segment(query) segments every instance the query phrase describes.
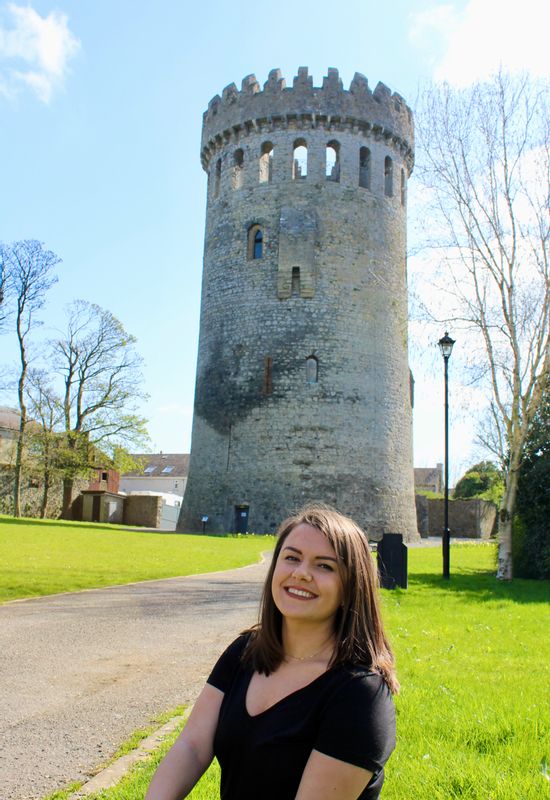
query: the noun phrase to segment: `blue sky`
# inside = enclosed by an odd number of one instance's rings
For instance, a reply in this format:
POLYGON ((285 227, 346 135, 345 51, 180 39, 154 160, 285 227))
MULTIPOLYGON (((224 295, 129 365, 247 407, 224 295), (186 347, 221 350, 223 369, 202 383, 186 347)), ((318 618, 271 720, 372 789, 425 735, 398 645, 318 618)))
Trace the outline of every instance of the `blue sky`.
MULTIPOLYGON (((520 6, 489 0, 463 0, 444 3, 427 0, 395 0, 390 4, 362 0, 301 5, 284 0, 270 6, 214 0, 202 7, 172 0, 110 0, 0 3, 0 152, 2 156, 0 204, 0 241, 37 238, 62 258, 58 283, 49 293, 42 334, 47 337, 62 318, 64 305, 79 297, 109 308, 135 336, 146 363, 145 380, 150 399, 145 407, 154 450, 185 452, 189 451, 198 330, 206 181, 199 159, 202 114, 211 98, 228 84, 253 72, 262 84, 271 68, 279 67, 289 83, 300 65, 307 65, 318 86, 329 67, 337 67, 347 88, 356 70, 366 75, 372 88, 380 80, 403 95, 413 108, 419 85, 429 79, 445 79, 459 86, 484 77, 499 65, 548 75, 548 4, 542 0, 524 0, 520 6)), ((416 377, 415 464, 421 466, 443 461, 441 360, 433 341, 411 341, 411 358, 416 377)), ((454 410, 451 445, 456 473, 476 456, 471 413, 458 411, 454 410)), ((14 357, 10 341, 1 337, 2 363, 14 357)), ((3 393, 0 404, 15 405, 15 397, 3 393)), ((411 184, 409 213, 414 214, 414 188, 411 184)))

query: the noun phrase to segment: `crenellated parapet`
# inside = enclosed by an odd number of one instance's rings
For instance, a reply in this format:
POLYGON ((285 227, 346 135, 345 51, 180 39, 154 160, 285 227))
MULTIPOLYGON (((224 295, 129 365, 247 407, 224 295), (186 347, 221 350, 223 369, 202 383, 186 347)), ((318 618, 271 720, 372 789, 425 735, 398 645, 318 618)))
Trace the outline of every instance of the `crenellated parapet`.
POLYGON ((365 137, 384 141, 399 152, 412 170, 414 154, 414 133, 412 112, 402 97, 380 82, 372 92, 365 76, 356 72, 348 90, 344 89, 337 69, 329 68, 321 87, 315 87, 306 67, 300 67, 291 87, 287 87, 279 69, 272 69, 262 89, 254 74, 244 77, 240 92, 233 82, 211 100, 203 117, 201 156, 203 167, 207 169, 213 153, 226 144, 254 133, 267 134, 273 131, 293 129, 302 130, 323 127, 331 131, 349 130, 365 137))

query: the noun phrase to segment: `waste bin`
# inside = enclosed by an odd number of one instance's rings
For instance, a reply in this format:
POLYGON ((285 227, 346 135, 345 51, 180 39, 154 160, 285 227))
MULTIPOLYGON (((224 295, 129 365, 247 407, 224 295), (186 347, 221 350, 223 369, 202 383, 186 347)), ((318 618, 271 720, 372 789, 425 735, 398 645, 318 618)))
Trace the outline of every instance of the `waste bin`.
POLYGON ((408 551, 407 547, 403 542, 403 538, 402 534, 398 534, 386 533, 378 544, 377 550, 378 568, 381 588, 393 589, 399 586, 406 589, 408 586, 408 551))

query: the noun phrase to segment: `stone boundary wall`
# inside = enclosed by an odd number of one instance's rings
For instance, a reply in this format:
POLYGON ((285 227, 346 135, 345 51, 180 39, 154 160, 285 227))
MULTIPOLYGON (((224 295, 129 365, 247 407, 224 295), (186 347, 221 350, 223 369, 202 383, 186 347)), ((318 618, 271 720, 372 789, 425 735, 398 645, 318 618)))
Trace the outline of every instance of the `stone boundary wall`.
MULTIPOLYGON (((39 518, 43 491, 42 484, 42 476, 38 473, 30 473, 26 468, 23 472, 20 499, 22 517, 39 518)), ((0 466, 0 513, 11 514, 13 507, 13 484, 14 476, 12 466, 0 466)), ((60 517, 62 502, 62 495, 63 489, 61 481, 55 480, 50 489, 48 497, 48 505, 46 511, 46 519, 56 519, 60 517)), ((88 486, 88 481, 83 478, 76 478, 73 491, 76 495, 88 486)))
POLYGON ((154 528, 159 528, 161 519, 162 501, 162 497, 149 495, 130 495, 125 498, 124 503, 123 524, 131 526, 154 528))
MULTIPOLYGON (((488 539, 496 533, 497 509, 493 503, 479 499, 470 500, 449 500, 449 525, 451 536, 456 537, 488 539)), ((437 536, 442 534, 444 522, 444 500, 428 498, 422 495, 415 495, 418 529, 422 537, 437 536)))

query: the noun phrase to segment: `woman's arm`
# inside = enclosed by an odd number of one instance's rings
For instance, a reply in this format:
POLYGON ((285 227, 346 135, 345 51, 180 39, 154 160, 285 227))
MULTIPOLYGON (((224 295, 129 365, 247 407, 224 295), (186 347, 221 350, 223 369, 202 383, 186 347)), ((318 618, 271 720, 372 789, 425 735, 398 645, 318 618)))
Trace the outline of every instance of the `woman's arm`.
POLYGON ((306 765, 295 800, 356 800, 369 782, 373 773, 365 769, 313 750, 306 765))
POLYGON ((159 766, 150 784, 145 800, 181 800, 187 796, 211 762, 213 757, 213 744, 220 708, 225 693, 207 683, 196 701, 189 718, 182 732, 159 766))

